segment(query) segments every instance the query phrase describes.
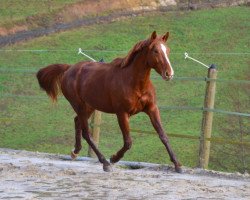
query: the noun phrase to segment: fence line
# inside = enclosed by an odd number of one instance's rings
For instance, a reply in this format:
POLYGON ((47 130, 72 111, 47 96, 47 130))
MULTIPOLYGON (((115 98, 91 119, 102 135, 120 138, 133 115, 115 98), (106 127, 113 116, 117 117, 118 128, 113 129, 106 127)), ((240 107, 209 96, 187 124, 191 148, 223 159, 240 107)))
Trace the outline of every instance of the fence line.
MULTIPOLYGON (((79 49, 0 49, 0 52, 76 52, 77 54, 78 50, 79 49)), ((250 52, 203 52, 201 53, 195 52, 189 54, 202 55, 250 55, 250 52)), ((98 49, 100 50, 94 49, 82 49, 83 51, 90 52, 98 52, 115 53, 125 53, 129 51, 131 49, 125 50, 121 50, 103 49, 98 49)), ((171 54, 184 55, 184 53, 182 52, 171 52, 171 54)))
MULTIPOLYGON (((199 107, 183 106, 159 106, 159 108, 161 111, 168 110, 181 110, 198 111, 205 111, 217 113, 232 115, 248 117, 250 117, 250 113, 246 113, 230 111, 227 111, 219 109, 211 109, 203 107, 199 107)), ((24 98, 36 100, 37 99, 48 99, 48 97, 46 96, 40 96, 36 95, 32 96, 33 95, 20 95, 10 94, 4 93, 6 94, 0 94, 0 97, 3 98, 24 98)), ((59 97, 60 100, 66 100, 62 97, 59 97)))
MULTIPOLYGON (((226 143, 237 145, 243 145, 250 146, 250 142, 239 141, 233 140, 229 140, 221 138, 216 137, 213 137, 209 138, 204 138, 204 140, 213 142, 217 143, 228 144, 226 143)), ((167 133, 168 136, 180 138, 187 139, 200 140, 201 138, 200 136, 196 136, 190 135, 179 134, 167 133)), ((148 131, 136 129, 130 129, 131 132, 141 133, 152 134, 156 134, 156 132, 154 131, 148 131)))
MULTIPOLYGON (((212 137, 210 138, 204 138, 205 141, 208 141, 221 144, 225 144, 242 145, 249 146, 250 148, 250 142, 239 141, 235 140, 230 140, 222 138, 216 137, 212 137)), ((200 141, 201 137, 199 136, 190 135, 171 133, 167 133, 168 136, 176 138, 187 139, 195 140, 200 141)), ((158 134, 154 131, 151 131, 136 129, 133 128, 129 131, 136 133, 153 134, 158 134)), ((106 123, 95 124, 92 122, 89 123, 90 128, 99 128, 106 123)), ((0 117, 0 120, 3 122, 8 121, 8 124, 11 118, 5 117, 0 117)), ((31 120, 28 121, 31 122, 37 123, 37 121, 31 120)), ((17 119, 13 120, 11 121, 20 121, 17 119)), ((20 120, 21 121, 22 121, 21 117, 20 120)))
MULTIPOLYGON (((210 138, 204 138, 205 141, 208 141, 221 144, 225 144, 242 145, 249 146, 250 148, 250 142, 239 141, 235 140, 230 140, 222 138, 216 137, 212 137, 210 138)), ((199 141, 201 139, 200 136, 189 135, 172 133, 167 133, 168 136, 176 138, 187 139, 195 140, 199 141)), ((145 130, 135 129, 131 128, 130 131, 136 133, 153 134, 158 134, 154 131, 149 131, 145 130)), ((90 128, 99 128, 106 123, 95 124, 92 122, 89 123, 90 128)), ((4 117, 0 117, 1 122, 8 121, 8 123, 11 118, 4 117)), ((28 121, 31 122, 37 123, 37 121, 31 120, 28 121)), ((13 120, 16 121, 20 121, 17 119, 13 120)), ((22 121, 21 117, 20 120, 21 121, 22 121)))
POLYGON ((182 106, 178 107, 180 106, 163 106, 165 107, 160 107, 159 106, 160 110, 187 110, 202 111, 206 111, 210 112, 226 114, 230 115, 234 115, 241 116, 250 117, 250 114, 248 113, 244 113, 236 112, 226 111, 219 109, 211 109, 203 107, 196 107, 182 106))

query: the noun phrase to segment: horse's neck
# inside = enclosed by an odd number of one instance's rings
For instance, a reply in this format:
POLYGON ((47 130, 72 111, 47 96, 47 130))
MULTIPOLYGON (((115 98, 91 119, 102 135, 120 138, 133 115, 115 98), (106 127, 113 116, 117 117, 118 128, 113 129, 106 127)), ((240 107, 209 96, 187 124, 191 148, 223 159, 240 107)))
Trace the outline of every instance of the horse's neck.
POLYGON ((146 84, 150 82, 150 74, 151 70, 147 65, 144 59, 146 57, 142 54, 137 56, 129 68, 130 72, 130 75, 132 79, 132 83, 133 87, 140 89, 142 89, 148 85, 146 84))

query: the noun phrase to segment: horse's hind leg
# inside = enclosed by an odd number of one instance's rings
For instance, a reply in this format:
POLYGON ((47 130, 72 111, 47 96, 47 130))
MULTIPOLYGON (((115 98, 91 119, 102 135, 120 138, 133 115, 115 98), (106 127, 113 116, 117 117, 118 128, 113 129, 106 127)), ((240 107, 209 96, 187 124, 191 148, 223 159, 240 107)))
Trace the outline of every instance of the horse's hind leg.
POLYGON ((79 153, 82 148, 81 141, 82 135, 82 131, 80 122, 78 117, 77 115, 74 119, 75 125, 75 147, 72 151, 71 153, 71 157, 72 159, 76 159, 79 154, 79 153))
POLYGON ((88 117, 84 114, 83 114, 79 116, 80 121, 81 119, 82 135, 83 137, 87 142, 96 154, 100 162, 103 163, 103 170, 107 172, 111 171, 111 166, 110 164, 103 155, 98 149, 94 143, 90 135, 88 124, 88 117))
MULTIPOLYGON (((78 116, 77 115, 74 119, 75 125, 75 144, 74 148, 75 147, 71 152, 71 157, 72 159, 76 159, 79 154, 79 153, 82 148, 81 142, 82 136, 82 129, 80 120, 78 116)), ((89 118, 93 112, 94 111, 93 109, 89 109, 86 115, 87 115, 87 118, 89 118)))

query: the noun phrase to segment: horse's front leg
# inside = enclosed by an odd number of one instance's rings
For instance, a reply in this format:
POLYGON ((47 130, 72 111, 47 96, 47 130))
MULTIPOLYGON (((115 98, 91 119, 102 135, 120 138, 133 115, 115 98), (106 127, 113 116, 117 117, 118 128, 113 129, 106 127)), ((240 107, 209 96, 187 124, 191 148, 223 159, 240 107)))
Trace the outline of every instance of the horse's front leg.
POLYGON ((153 104, 148 108, 148 109, 146 112, 150 118, 151 122, 159 136, 162 142, 166 148, 170 157, 170 160, 174 163, 176 172, 180 173, 182 172, 181 168, 181 164, 180 164, 171 148, 167 135, 165 134, 161 124, 160 114, 157 105, 153 104))
POLYGON ((78 116, 76 116, 74 120, 75 124, 75 144, 74 148, 75 147, 71 152, 71 157, 72 159, 76 159, 79 154, 79 153, 82 148, 81 141, 82 135, 82 131, 80 122, 78 116))
POLYGON ((130 136, 129 129, 129 115, 126 113, 120 113, 122 114, 117 114, 117 117, 120 128, 123 135, 124 144, 122 148, 114 155, 110 158, 110 162, 113 163, 115 163, 119 161, 124 155, 126 151, 130 149, 132 145, 132 140, 130 136))

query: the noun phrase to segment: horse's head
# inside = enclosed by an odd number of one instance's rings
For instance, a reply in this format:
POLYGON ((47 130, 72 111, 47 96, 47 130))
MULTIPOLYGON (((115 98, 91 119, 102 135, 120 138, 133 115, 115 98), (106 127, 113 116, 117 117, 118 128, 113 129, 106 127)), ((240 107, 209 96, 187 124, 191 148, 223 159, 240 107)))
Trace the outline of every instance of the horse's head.
POLYGON ((165 81, 166 80, 170 80, 173 78, 174 74, 174 72, 168 57, 170 50, 165 44, 169 36, 169 32, 168 31, 165 35, 158 37, 155 30, 151 35, 150 40, 149 38, 150 43, 148 47, 147 58, 147 62, 150 67, 155 69, 157 73, 159 73, 165 81))

